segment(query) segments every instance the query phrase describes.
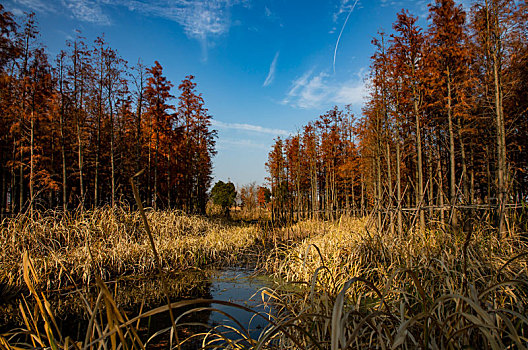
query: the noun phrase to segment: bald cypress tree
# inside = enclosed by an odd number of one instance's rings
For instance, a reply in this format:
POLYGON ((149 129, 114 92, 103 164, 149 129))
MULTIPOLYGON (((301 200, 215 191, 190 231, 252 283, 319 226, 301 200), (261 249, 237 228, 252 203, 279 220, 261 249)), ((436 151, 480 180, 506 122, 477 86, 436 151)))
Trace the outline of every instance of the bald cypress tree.
POLYGON ((159 168, 161 155, 162 140, 171 127, 169 111, 173 109, 173 106, 169 104, 169 100, 173 97, 170 93, 170 89, 174 85, 163 76, 163 69, 159 62, 155 60, 155 65, 147 70, 148 78, 144 94, 147 106, 146 113, 151 121, 154 140, 154 163, 153 186, 151 197, 151 204, 156 209, 158 205, 158 197, 160 170, 159 168))

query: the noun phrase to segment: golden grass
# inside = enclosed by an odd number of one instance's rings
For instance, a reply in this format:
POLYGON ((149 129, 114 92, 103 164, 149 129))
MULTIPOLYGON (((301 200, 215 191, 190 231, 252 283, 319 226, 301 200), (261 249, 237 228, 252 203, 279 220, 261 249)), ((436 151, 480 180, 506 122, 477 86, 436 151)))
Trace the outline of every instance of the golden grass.
MULTIPOLYGON (((15 279, 18 284, 22 283, 21 273, 22 253, 27 251, 32 258, 39 279, 47 289, 56 289, 72 283, 89 283, 96 274, 104 280, 126 274, 156 275, 156 268, 152 251, 139 212, 117 207, 97 209, 84 212, 41 214, 33 220, 23 216, 5 220, 0 229, 0 244, 3 248, 3 252, 0 256, 0 275, 19 276, 15 279)), ((185 215, 175 209, 165 211, 147 211, 147 217, 162 264, 166 269, 177 271, 208 265, 218 266, 233 263, 238 259, 254 244, 258 234, 258 228, 254 226, 231 226, 202 217, 185 215)))
MULTIPOLYGON (((307 287, 300 291, 279 292, 273 294, 272 302, 281 309, 277 322, 287 323, 295 332, 296 338, 306 349, 319 348, 343 349, 348 348, 404 348, 457 349, 466 347, 499 349, 528 347, 528 270, 527 262, 528 243, 519 236, 513 235, 498 239, 495 231, 487 231, 485 226, 475 228, 472 234, 464 233, 457 235, 440 230, 421 232, 409 232, 401 236, 397 234, 370 232, 365 228, 366 220, 342 218, 339 222, 304 222, 291 229, 319 233, 273 254, 275 261, 269 261, 268 269, 290 281, 302 282, 307 287)), ((279 337, 282 348, 298 348, 298 344, 293 344, 283 337, 279 337)))
MULTIPOLYGON (((528 243, 515 233, 501 238, 485 223, 475 223, 472 232, 455 234, 438 229, 423 232, 409 231, 401 234, 366 229, 367 219, 342 218, 337 222, 305 221, 290 227, 263 231, 257 226, 231 226, 201 218, 184 216, 175 212, 151 212, 147 215, 164 268, 183 268, 240 261, 255 253, 264 269, 300 287, 263 290, 262 299, 273 306, 274 314, 256 315, 270 320, 258 339, 251 339, 244 325, 210 327, 208 332, 193 335, 181 342, 184 346, 192 339, 201 339, 202 348, 263 349, 449 349, 470 348, 489 349, 528 349, 528 243), (248 249, 258 241, 274 248, 269 251, 248 249), (237 340, 225 335, 226 330, 239 335, 237 340)), ((24 280, 35 300, 36 309, 31 309, 29 300, 21 303, 20 311, 27 324, 22 331, 12 332, 0 336, 0 349, 32 348, 21 343, 20 339, 28 339, 45 348, 118 348, 142 349, 147 341, 138 337, 136 324, 143 318, 175 308, 193 307, 188 313, 206 309, 217 313, 214 305, 228 302, 200 300, 178 302, 138 314, 131 320, 117 306, 114 297, 99 277, 119 273, 152 273, 155 269, 146 236, 142 230, 139 214, 121 209, 105 209, 58 218, 41 218, 31 221, 20 218, 4 225, 1 238, 11 255, 2 256, 2 266, 11 279, 20 271, 26 271, 24 280), (44 282, 62 270, 86 282, 85 274, 96 280, 99 296, 96 301, 83 301, 88 317, 94 320, 86 331, 85 339, 74 341, 63 339, 53 325, 53 315, 41 291, 49 287, 44 282), (23 249, 28 249, 35 262, 21 258, 23 249), (6 232, 16 232, 14 239, 6 232)), ((165 333, 175 332, 172 328, 166 328, 165 333)))

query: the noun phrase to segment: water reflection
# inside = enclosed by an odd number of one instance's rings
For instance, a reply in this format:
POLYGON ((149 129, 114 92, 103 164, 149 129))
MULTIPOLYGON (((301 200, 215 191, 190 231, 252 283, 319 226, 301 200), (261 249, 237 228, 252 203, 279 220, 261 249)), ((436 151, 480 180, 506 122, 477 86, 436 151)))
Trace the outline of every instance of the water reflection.
MULTIPOLYGON (((272 282, 262 276, 254 276, 250 271, 243 269, 232 269, 219 271, 212 276, 211 283, 210 292, 213 299, 227 301, 244 306, 262 314, 268 314, 272 311, 269 307, 265 307, 259 292, 263 287, 272 287, 272 282)), ((215 308, 228 314, 233 317, 247 329, 251 338, 257 339, 262 331, 269 323, 265 319, 242 309, 231 306, 219 304, 214 304, 215 308)), ((236 327, 236 324, 228 317, 218 312, 212 312, 208 323, 213 326, 219 325, 236 327)), ((231 334, 231 337, 236 338, 237 334, 231 334)))
MULTIPOLYGON (((189 313, 178 321, 178 324, 195 323, 200 323, 207 326, 179 327, 181 332, 180 339, 193 334, 206 332, 213 328, 228 338, 233 339, 238 339, 242 338, 233 328, 243 333, 247 332, 252 339, 257 339, 268 323, 264 317, 256 316, 256 312, 266 315, 272 312, 269 308, 263 305, 260 292, 263 287, 272 287, 272 281, 262 276, 254 276, 251 270, 238 268, 209 272, 207 283, 207 292, 200 297, 220 301, 224 301, 243 306, 254 311, 252 312, 230 305, 215 303, 194 304, 193 309, 206 310, 189 313), (241 327, 236 323, 240 323, 241 327)), ((170 327, 170 321, 167 315, 162 319, 156 319, 155 329, 161 329, 170 327)), ((197 337, 195 342, 188 345, 188 349, 195 348, 202 338, 197 337)), ((183 310, 178 310, 177 315, 181 315, 183 310)))
MULTIPOLYGON (((264 314, 271 312, 263 306, 259 291, 264 287, 272 287, 272 282, 267 278, 253 276, 253 271, 239 268, 216 271, 193 270, 168 276, 167 283, 171 301, 188 300, 197 298, 219 300, 238 304, 264 314)), ((229 338, 234 339, 241 338, 237 333, 229 331, 229 327, 234 327, 244 332, 248 330, 250 338, 257 339, 268 323, 265 319, 247 311, 232 306, 214 303, 210 304, 203 303, 175 309, 175 317, 188 313, 177 322, 194 325, 178 327, 180 340, 196 334, 208 331, 211 327, 215 327, 229 338), (221 312, 227 313, 242 325, 242 329, 221 312), (205 311, 195 312, 188 312, 190 310, 201 306, 205 311), (204 327, 196 324, 209 325, 204 327)), ((166 305, 166 300, 158 276, 136 276, 123 278, 107 283, 108 289, 113 293, 116 304, 131 318, 147 310, 166 305)), ((48 298, 57 317, 63 336, 69 336, 74 339, 83 339, 88 325, 88 314, 83 306, 84 300, 93 307, 99 291, 94 287, 87 291, 63 290, 50 294, 48 298)), ((140 320, 138 332, 145 341, 161 330, 170 328, 171 324, 168 311, 140 320)), ((149 344, 149 349, 166 348, 169 340, 169 331, 155 337, 149 344)), ((196 338, 194 342, 188 343, 184 348, 192 349, 198 347, 200 339, 196 338)), ((0 328, 7 329, 15 325, 15 314, 8 324, 0 325, 0 328)), ((103 316, 104 310, 99 310, 103 316)))

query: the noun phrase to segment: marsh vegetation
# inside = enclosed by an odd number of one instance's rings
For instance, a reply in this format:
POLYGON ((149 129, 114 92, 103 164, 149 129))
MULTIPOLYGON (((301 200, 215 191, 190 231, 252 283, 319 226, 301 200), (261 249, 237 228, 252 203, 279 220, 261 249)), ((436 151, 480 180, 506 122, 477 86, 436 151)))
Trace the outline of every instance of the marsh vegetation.
POLYGON ((163 267, 162 277, 158 274, 139 213, 126 208, 106 208, 68 215, 47 213, 34 218, 22 217, 4 220, 0 238, 5 249, 1 259, 3 312, 9 309, 17 326, 2 331, 0 342, 6 349, 42 347, 80 348, 121 346, 140 349, 148 342, 145 326, 154 315, 167 319, 169 307, 165 300, 161 280, 170 280, 170 307, 176 318, 176 331, 169 324, 148 345, 182 347, 307 349, 384 347, 423 348, 458 348, 471 345, 482 348, 525 348, 528 328, 527 309, 527 241, 523 235, 513 232, 501 237, 485 222, 476 224, 472 232, 456 234, 440 228, 425 231, 411 230, 402 235, 372 230, 373 219, 342 216, 339 221, 304 221, 283 227, 235 223, 219 219, 189 216, 177 211, 148 211, 147 215, 163 267), (208 269, 242 265, 273 277, 278 284, 258 290, 254 298, 266 306, 257 311, 240 302, 211 299, 212 295, 198 289, 208 269), (208 323, 209 315, 188 320, 185 315, 202 312, 220 313, 223 320, 230 319, 229 309, 255 314, 262 328, 258 333, 249 332, 251 317, 239 323, 231 319, 229 326, 208 323), (61 327, 72 309, 84 320, 81 328, 67 334, 61 327), (66 295, 76 303, 76 308, 65 302, 66 295), (151 286, 134 283, 139 279, 151 286), (123 283, 117 289, 116 279, 123 283))

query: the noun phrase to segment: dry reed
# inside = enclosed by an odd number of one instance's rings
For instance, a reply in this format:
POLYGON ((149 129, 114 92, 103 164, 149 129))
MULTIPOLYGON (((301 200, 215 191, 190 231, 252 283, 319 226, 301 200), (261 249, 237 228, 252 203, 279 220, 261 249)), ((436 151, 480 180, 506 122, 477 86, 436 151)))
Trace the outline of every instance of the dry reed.
MULTIPOLYGON (((499 240, 482 222, 471 233, 455 234, 444 231, 409 232, 404 235, 370 232, 365 227, 366 221, 343 218, 338 222, 307 222, 291 230, 321 232, 271 255, 277 259, 269 262, 268 269, 290 281, 302 282, 306 287, 300 291, 275 293, 272 300, 281 311, 278 322, 287 322, 296 327, 295 337, 307 349, 318 348, 345 349, 380 348, 427 349, 490 348, 528 348, 528 274, 527 265, 528 245, 521 236, 512 234, 499 240)), ((279 347, 295 349, 299 347, 282 336, 279 347)))
MULTIPOLYGON (((198 337, 202 348, 268 349, 436 349, 480 348, 485 349, 528 348, 528 243, 515 233, 500 239, 484 223, 476 223, 471 232, 455 234, 441 230, 405 233, 373 232, 365 228, 367 221, 343 217, 337 222, 305 221, 290 227, 262 233, 255 227, 225 227, 200 218, 190 218, 170 212, 148 212, 149 218, 164 266, 193 266, 217 260, 233 261, 248 253, 248 248, 256 239, 272 241, 273 250, 259 252, 266 270, 290 282, 289 287, 262 291, 263 302, 272 305, 274 312, 267 315, 254 313, 270 322, 257 339, 252 339, 242 324, 213 326, 202 324, 209 331, 192 335, 183 342, 185 344, 198 337), (227 331, 239 337, 227 336, 227 331)), ((150 271, 154 268, 148 261, 149 252, 142 237, 138 214, 106 209, 82 214, 76 218, 67 217, 48 221, 44 218, 24 224, 22 220, 6 224, 20 236, 7 243, 15 251, 28 247, 36 257, 34 267, 27 258, 23 260, 24 279, 39 307, 31 311, 25 299, 20 308, 26 322, 24 329, 1 335, 0 345, 8 349, 31 348, 16 340, 25 337, 43 348, 118 348, 142 349, 145 345, 133 326, 141 319, 168 310, 166 306, 141 313, 131 320, 117 307, 112 295, 97 273, 104 267, 113 273, 150 271), (80 255, 85 246, 66 242, 89 242, 90 249, 83 253, 85 260, 91 250, 96 271, 77 267, 73 276, 95 272, 99 295, 95 303, 83 302, 92 320, 83 341, 63 339, 53 325, 53 314, 36 286, 47 287, 36 280, 50 273, 49 261, 56 261, 55 272, 77 266, 66 260, 80 255), (132 250, 113 255, 118 246, 132 250), (50 259, 49 252, 57 254, 50 259), (33 236, 29 232, 40 232, 33 236)), ((185 314, 200 311, 221 312, 211 305, 226 303, 245 310, 245 306, 201 299, 172 303, 171 308, 194 307, 185 314)))
MULTIPOLYGON (((0 244, 3 248, 3 252, 0 256, 0 276, 16 276, 11 278, 15 284, 22 284, 22 270, 21 259, 23 252, 27 251, 32 258, 40 281, 46 289, 57 289, 73 283, 81 284, 90 282, 96 274, 105 281, 115 276, 130 275, 155 275, 156 269, 152 251, 139 212, 120 207, 69 213, 43 213, 33 219, 23 216, 4 220, 0 228, 0 244)), ((191 268, 200 268, 208 265, 219 266, 233 263, 243 256, 254 244, 258 236, 258 230, 255 226, 239 225, 227 225, 200 216, 188 216, 174 210, 160 211, 146 211, 162 266, 168 270, 179 271, 191 268)))

